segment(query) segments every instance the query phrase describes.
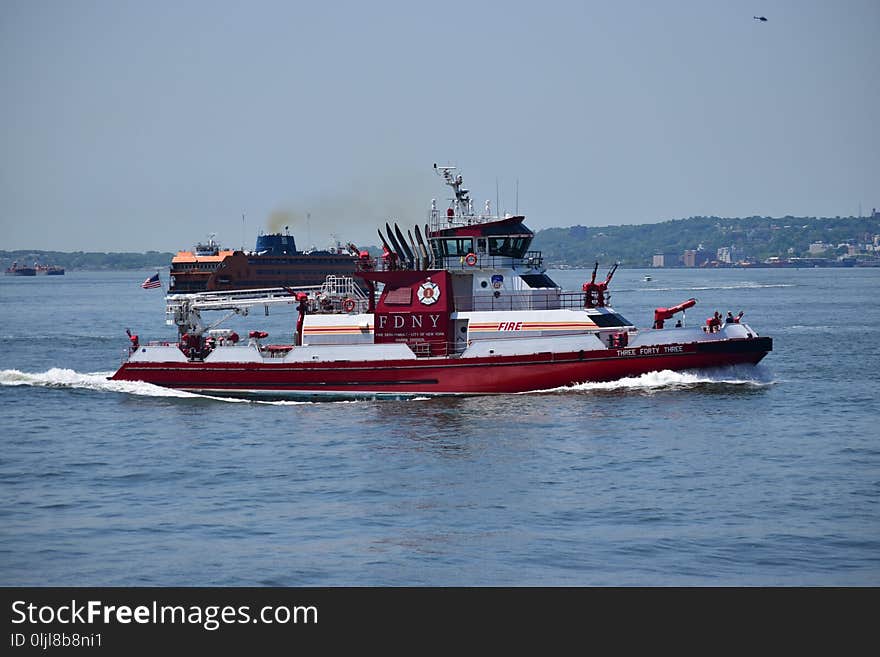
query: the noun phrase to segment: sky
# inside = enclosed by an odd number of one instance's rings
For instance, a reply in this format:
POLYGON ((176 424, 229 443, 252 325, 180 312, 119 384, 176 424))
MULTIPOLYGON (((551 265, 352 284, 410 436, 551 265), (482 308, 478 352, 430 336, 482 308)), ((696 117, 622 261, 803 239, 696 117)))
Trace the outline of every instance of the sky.
POLYGON ((445 208, 450 194, 432 164, 457 165, 479 209, 488 199, 503 212, 526 214, 529 227, 650 223, 693 216, 856 216, 880 205, 880 2, 876 0, 627 1, 389 1, 355 2, 127 0, 0 0, 0 250, 177 251, 215 234, 223 246, 253 248, 257 234, 289 226, 300 247, 326 247, 333 238, 363 246, 376 244, 376 227, 392 218, 404 226, 424 224, 432 198, 445 208))

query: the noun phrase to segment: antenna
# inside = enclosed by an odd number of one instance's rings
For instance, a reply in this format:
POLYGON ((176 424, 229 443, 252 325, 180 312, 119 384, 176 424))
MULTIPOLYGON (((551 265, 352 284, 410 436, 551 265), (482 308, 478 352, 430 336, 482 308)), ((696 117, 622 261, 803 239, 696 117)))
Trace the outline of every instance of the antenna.
POLYGON ((518 205, 519 187, 519 181, 517 177, 516 181, 515 194, 515 215, 519 215, 518 205))
POLYGON ((241 216, 242 218, 242 238, 241 245, 242 243, 241 250, 244 251, 245 249, 244 245, 245 243, 245 213, 243 212, 241 216))
POLYGON ((308 212, 306 213, 307 227, 307 248, 311 247, 310 224, 310 213, 308 212))
POLYGON ((500 196, 498 179, 496 176, 496 212, 500 218, 501 215, 500 196))

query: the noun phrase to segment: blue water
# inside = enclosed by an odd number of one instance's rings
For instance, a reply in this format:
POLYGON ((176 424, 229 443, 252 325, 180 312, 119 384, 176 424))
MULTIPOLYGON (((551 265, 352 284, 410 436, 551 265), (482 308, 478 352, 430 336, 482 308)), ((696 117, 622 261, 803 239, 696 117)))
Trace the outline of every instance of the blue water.
MULTIPOLYGON (((646 271, 619 270, 612 284, 615 308, 642 327, 650 325, 653 308, 698 297, 687 322, 701 322, 714 311, 746 311, 744 321, 774 340, 774 350, 758 367, 686 373, 655 373, 634 379, 534 394, 463 398, 307 403, 256 403, 198 397, 137 383, 107 382, 127 345, 126 326, 146 340, 174 336, 164 322, 162 292, 138 287, 148 273, 68 273, 65 277, 0 278, 0 585, 138 586, 152 585, 880 585, 880 386, 878 378, 879 269, 812 270, 654 270, 650 282, 641 281, 646 271)), ((248 318, 281 342, 293 327, 292 311, 248 318)), ((567 287, 579 288, 588 271, 550 272, 567 287)))

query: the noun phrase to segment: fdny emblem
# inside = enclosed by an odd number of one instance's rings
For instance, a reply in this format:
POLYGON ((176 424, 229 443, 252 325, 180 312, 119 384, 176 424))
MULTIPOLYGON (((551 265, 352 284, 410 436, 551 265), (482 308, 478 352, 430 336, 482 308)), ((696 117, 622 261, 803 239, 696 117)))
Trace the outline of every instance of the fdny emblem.
POLYGON ((419 301, 424 305, 431 305, 437 302, 441 293, 439 286, 435 282, 427 281, 419 286, 417 293, 419 301))

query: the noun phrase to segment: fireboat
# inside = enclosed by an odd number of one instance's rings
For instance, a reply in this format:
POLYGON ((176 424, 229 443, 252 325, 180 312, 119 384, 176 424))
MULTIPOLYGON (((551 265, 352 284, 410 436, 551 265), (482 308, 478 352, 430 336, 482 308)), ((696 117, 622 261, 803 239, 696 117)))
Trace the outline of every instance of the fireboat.
POLYGON ((375 259, 365 250, 359 251, 356 276, 329 276, 320 287, 169 294, 166 298, 166 321, 177 326, 177 341, 141 343, 131 331, 123 363, 111 379, 143 382, 196 393, 251 398, 358 397, 495 394, 550 390, 586 382, 607 381, 662 370, 684 370, 759 363, 772 349, 772 341, 737 318, 715 316, 701 326, 666 326, 666 322, 697 303, 693 298, 671 307, 656 307, 652 329, 640 329, 611 307, 609 285, 618 265, 611 266, 604 280, 597 281, 598 262, 580 291, 563 291, 547 274, 540 251, 529 251, 534 234, 525 224, 525 216, 493 216, 489 201, 479 215, 454 166, 433 167, 454 193, 446 210, 441 212, 433 199, 428 223, 404 232, 396 222, 378 230, 383 254, 375 259), (245 339, 232 330, 217 328, 226 318, 277 305, 296 305, 296 324, 290 342, 268 345, 266 331, 251 330, 245 339), (201 315, 208 311, 226 311, 222 319, 208 324, 201 315))

